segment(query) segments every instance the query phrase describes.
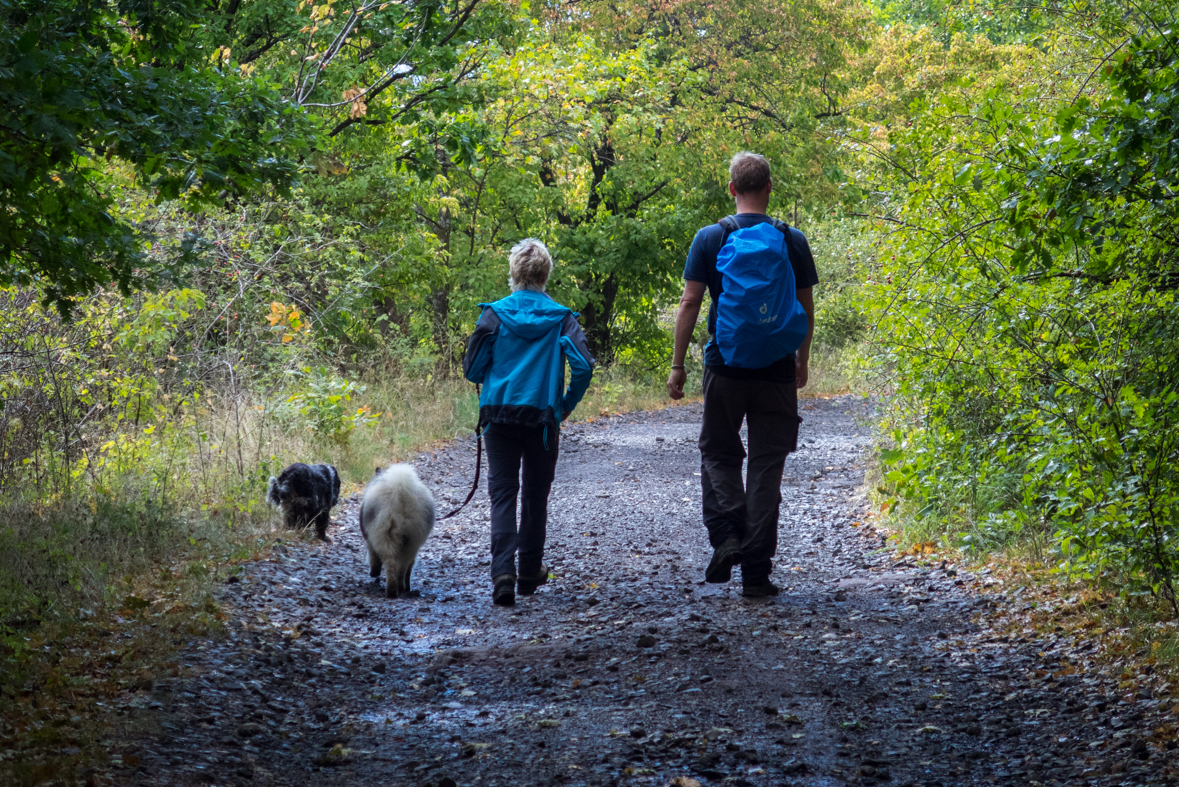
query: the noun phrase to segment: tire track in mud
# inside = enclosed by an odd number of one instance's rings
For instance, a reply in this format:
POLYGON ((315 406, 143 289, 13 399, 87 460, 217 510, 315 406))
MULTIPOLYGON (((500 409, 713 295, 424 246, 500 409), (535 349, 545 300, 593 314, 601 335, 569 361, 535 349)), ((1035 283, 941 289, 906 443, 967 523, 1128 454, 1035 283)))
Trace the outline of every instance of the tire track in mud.
MULTIPOLYGON (((1148 696, 1134 715, 1091 699, 1109 691, 1098 679, 1054 675, 1045 642, 997 642, 982 624, 992 602, 968 590, 966 572, 896 556, 864 520, 862 458, 869 445, 870 401, 845 397, 802 401, 801 449, 787 460, 775 579, 784 593, 775 599, 743 600, 737 575, 727 587, 702 583, 710 551, 699 513, 698 404, 565 426, 550 508, 547 559, 555 579, 510 610, 491 605, 486 494, 482 491, 460 516, 441 523, 423 548, 413 577, 421 598, 387 600, 368 574, 355 497, 338 508, 330 545, 297 542, 279 547, 220 590, 231 633, 224 641, 191 643, 184 655, 186 676, 125 700, 157 733, 134 746, 140 767, 115 773, 119 783, 143 784, 549 785, 665 785, 679 777, 710 785, 1173 784, 1174 753, 1145 743, 1163 706, 1148 696)), ((474 463, 472 440, 420 457, 416 467, 443 509, 464 498, 474 463)))

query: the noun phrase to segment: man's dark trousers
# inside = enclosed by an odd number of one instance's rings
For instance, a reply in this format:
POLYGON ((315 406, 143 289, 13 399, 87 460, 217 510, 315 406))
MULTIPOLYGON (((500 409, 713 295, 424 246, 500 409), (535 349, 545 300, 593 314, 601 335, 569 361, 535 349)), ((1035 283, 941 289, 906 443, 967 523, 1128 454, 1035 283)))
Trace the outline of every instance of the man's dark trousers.
POLYGON ((529 577, 537 575, 541 568, 546 535, 547 505, 558 456, 559 429, 554 428, 492 423, 484 433, 488 463, 488 490, 491 501, 491 575, 493 579, 504 574, 529 577), (520 498, 520 523, 517 531, 517 494, 520 498), (519 555, 519 575, 516 569, 517 551, 519 555))
POLYGON ((706 368, 704 375, 704 414, 699 444, 702 460, 703 517, 713 549, 736 537, 742 545, 742 577, 744 586, 754 586, 768 581, 776 548, 783 468, 786 455, 796 449, 798 432, 797 389, 795 383, 732 379, 715 374, 706 368), (749 444, 747 482, 743 483, 742 466, 746 453, 739 434, 743 421, 747 422, 749 444))

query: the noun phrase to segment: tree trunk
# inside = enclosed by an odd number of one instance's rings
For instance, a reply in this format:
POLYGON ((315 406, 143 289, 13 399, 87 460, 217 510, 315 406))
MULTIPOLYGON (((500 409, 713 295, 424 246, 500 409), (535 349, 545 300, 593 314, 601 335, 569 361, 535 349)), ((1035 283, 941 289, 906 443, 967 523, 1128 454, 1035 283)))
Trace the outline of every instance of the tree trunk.
POLYGON ((393 296, 386 296, 375 301, 374 305, 379 314, 387 318, 379 323, 381 335, 388 340, 397 336, 407 337, 409 333, 410 316, 408 312, 400 310, 393 296))
POLYGON ((452 223, 449 207, 440 210, 437 226, 437 233, 441 245, 440 252, 441 280, 430 296, 430 302, 432 309, 432 332, 438 354, 437 372, 441 376, 450 376, 453 370, 453 357, 449 329, 449 278, 448 274, 451 246, 451 233, 452 223))
POLYGON ((597 363, 601 365, 607 365, 612 361, 615 350, 614 339, 612 332, 612 322, 614 306, 620 283, 612 272, 605 277, 593 276, 590 281, 591 299, 581 311, 588 346, 597 363))

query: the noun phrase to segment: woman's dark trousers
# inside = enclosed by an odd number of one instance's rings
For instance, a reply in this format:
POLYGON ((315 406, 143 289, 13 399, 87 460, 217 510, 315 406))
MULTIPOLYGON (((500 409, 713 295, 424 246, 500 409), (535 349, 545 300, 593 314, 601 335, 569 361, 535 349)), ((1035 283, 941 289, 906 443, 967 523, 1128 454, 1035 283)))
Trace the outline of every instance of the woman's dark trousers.
POLYGON ((493 579, 501 575, 532 577, 538 574, 541 568, 546 535, 547 505, 558 456, 559 430, 555 427, 530 427, 511 424, 492 423, 487 427, 484 437, 486 445, 489 473, 488 490, 491 501, 491 575, 493 579), (520 517, 517 529, 517 495, 520 499, 520 517), (517 551, 519 555, 519 575, 516 564, 517 551))

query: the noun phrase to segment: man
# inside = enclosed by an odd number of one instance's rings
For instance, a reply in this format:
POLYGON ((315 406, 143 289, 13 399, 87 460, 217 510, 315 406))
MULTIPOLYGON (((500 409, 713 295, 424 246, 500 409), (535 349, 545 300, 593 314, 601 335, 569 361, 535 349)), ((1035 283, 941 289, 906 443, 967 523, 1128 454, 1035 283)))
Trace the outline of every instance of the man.
POLYGON ((742 151, 731 159, 729 190, 736 202, 736 215, 698 231, 690 248, 684 274, 685 286, 676 321, 672 369, 667 385, 671 399, 682 399, 686 375, 684 361, 707 287, 712 300, 708 318, 710 340, 704 351, 704 411, 700 440, 703 517, 714 552, 704 578, 713 583, 729 582, 733 565, 741 564, 744 597, 776 596, 780 590, 769 580, 776 551, 781 479, 786 455, 796 449, 798 429, 797 390, 807 384, 809 352, 814 325, 812 288, 818 279, 808 242, 800 231, 775 222, 766 213, 772 189, 769 164, 762 155, 742 151), (768 243, 774 237, 790 259, 777 261, 783 274, 772 278, 788 288, 789 271, 793 271, 795 304, 769 311, 776 322, 797 318, 797 350, 774 357, 775 349, 791 344, 770 344, 737 329, 725 334, 741 304, 721 299, 735 243, 729 237, 766 223, 776 228, 776 235, 763 226, 754 231, 768 243), (746 453, 739 434, 744 420, 748 427, 748 481, 743 485, 742 466, 746 453), (731 311, 721 317, 725 341, 718 343, 718 303, 731 311), (757 358, 763 353, 752 368, 747 359, 757 358), (718 272, 718 256, 726 262, 718 272))

